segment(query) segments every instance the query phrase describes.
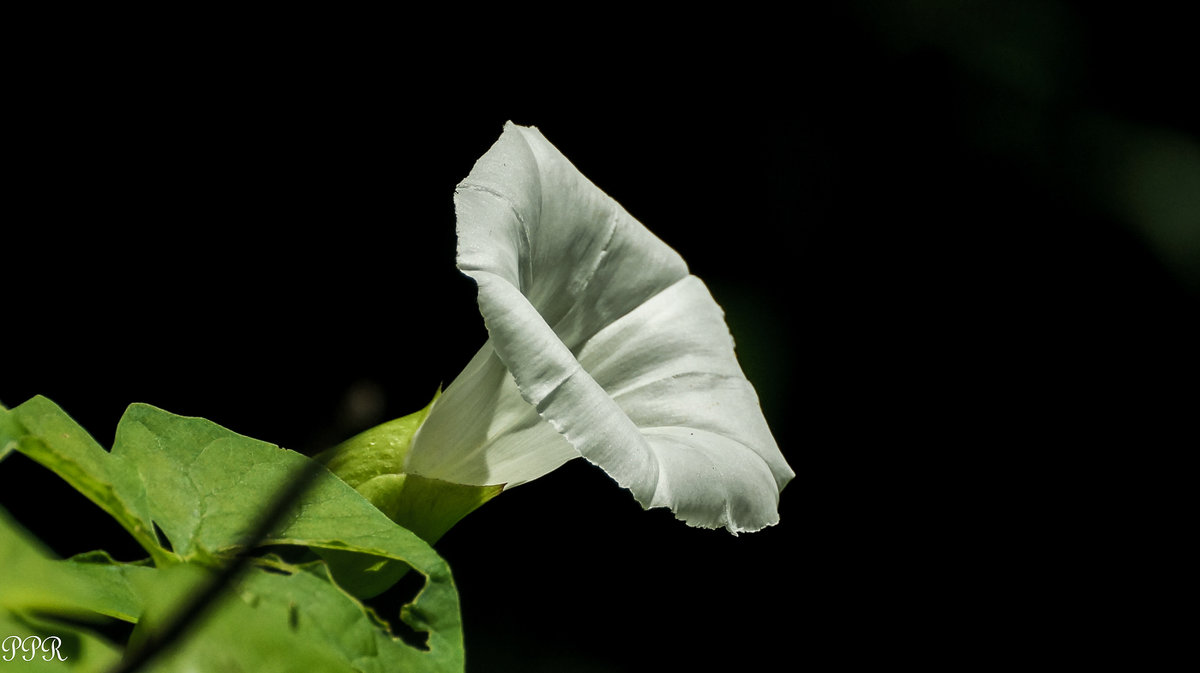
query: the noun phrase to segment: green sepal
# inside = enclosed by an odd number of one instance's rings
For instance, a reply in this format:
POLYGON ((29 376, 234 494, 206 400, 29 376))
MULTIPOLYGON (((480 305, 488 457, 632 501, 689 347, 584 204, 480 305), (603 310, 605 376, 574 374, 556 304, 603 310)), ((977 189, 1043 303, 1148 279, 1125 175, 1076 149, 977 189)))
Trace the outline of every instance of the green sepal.
POLYGON ((359 485, 356 489, 391 519, 431 544, 435 542, 465 516, 501 492, 504 485, 477 486, 458 484, 414 474, 381 475, 359 485))
MULTIPOLYGON (((503 490, 503 485, 481 487, 456 484, 414 475, 381 475, 359 486, 357 490, 392 520, 432 544, 466 515, 503 490)), ((405 564, 373 556, 328 549, 315 549, 319 556, 326 560, 335 578, 344 589, 361 598, 370 598, 393 586, 409 570, 405 564)))
POLYGON ((371 428, 318 455, 316 459, 325 464, 328 469, 356 490, 395 522, 411 531, 430 544, 434 543, 462 518, 501 492, 504 485, 467 485, 405 473, 404 464, 415 434, 436 402, 436 398, 419 411, 371 428))
POLYGON ((328 469, 351 486, 357 489, 359 485, 381 475, 403 473, 404 463, 416 432, 427 416, 440 395, 440 391, 426 407, 409 415, 372 427, 315 456, 316 460, 325 464, 328 469))
MULTIPOLYGON (((332 472, 355 489, 389 518, 430 544, 434 543, 465 516, 501 492, 504 484, 479 486, 454 483, 404 472, 404 464, 415 434, 437 400, 436 395, 429 405, 419 411, 371 428, 316 456, 332 472)), ((365 598, 376 595, 394 584, 408 571, 406 565, 377 557, 336 550, 318 549, 317 553, 326 560, 339 584, 354 595, 365 598)))

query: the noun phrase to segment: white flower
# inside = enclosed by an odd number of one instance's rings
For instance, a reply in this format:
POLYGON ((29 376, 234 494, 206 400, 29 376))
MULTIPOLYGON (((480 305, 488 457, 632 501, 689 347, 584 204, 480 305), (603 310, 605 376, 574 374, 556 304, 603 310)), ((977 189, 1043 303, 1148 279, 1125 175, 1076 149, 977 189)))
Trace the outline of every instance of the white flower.
POLYGON ((758 530, 777 522, 779 492, 794 475, 781 454, 763 416, 753 388, 738 365, 723 314, 703 283, 689 272, 684 260, 584 177, 538 130, 510 124, 455 191, 459 268, 478 283, 478 302, 491 338, 441 396, 415 436, 405 464, 406 472, 463 484, 506 484, 508 488, 534 479, 581 455, 604 470, 646 507, 669 507, 689 525, 740 532, 758 530))

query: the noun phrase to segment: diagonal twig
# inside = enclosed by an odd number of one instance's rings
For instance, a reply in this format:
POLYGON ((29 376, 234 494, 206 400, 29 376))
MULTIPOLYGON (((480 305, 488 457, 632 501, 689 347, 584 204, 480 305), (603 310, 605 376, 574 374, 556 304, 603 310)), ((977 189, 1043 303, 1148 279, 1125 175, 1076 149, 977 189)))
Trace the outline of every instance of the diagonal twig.
POLYGON ((235 558, 193 593, 175 612, 167 622, 166 627, 157 633, 150 636, 143 646, 128 654, 110 673, 136 673, 169 648, 180 645, 182 634, 191 626, 198 624, 206 615, 215 601, 241 574, 252 558, 252 551, 280 523, 319 474, 325 467, 315 460, 308 460, 285 487, 278 493, 256 528, 247 538, 235 558))

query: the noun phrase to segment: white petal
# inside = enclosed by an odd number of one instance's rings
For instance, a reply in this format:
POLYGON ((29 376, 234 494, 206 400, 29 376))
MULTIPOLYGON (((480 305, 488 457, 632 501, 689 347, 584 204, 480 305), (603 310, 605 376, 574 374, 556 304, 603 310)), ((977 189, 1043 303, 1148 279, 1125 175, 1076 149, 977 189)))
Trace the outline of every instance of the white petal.
POLYGON ((690 525, 752 531, 777 522, 778 493, 792 476, 766 424, 753 389, 738 366, 721 311, 699 279, 689 275, 683 259, 579 173, 537 130, 510 125, 456 191, 460 268, 479 283, 479 305, 490 334, 490 343, 437 403, 413 444, 410 460, 414 472, 451 479, 428 470, 467 472, 475 481, 451 478, 462 483, 491 483, 485 479, 503 474, 527 480, 577 454, 600 466, 647 507, 667 506, 690 525))
POLYGON ((761 412, 757 395, 738 365, 723 314, 699 278, 690 275, 595 335, 577 355, 580 363, 643 434, 660 464, 659 479, 653 492, 633 493, 646 506, 670 506, 681 519, 698 526, 720 525, 735 531, 754 530, 777 522, 778 493, 794 475, 783 458, 761 412), (708 503, 716 494, 729 511, 713 506, 697 511, 693 503, 708 503))
POLYGON ((537 131, 508 124, 497 143, 477 163, 469 176, 458 186, 455 197, 459 243, 457 264, 464 273, 477 278, 477 272, 491 272, 520 290, 528 301, 573 350, 604 326, 689 274, 683 259, 590 182, 537 131))
POLYGON ((428 417, 415 434, 405 465, 406 472, 463 484, 478 485, 504 484, 510 488, 550 472, 568 460, 579 456, 578 452, 549 426, 520 395, 512 376, 487 343, 476 355, 434 404, 428 417))

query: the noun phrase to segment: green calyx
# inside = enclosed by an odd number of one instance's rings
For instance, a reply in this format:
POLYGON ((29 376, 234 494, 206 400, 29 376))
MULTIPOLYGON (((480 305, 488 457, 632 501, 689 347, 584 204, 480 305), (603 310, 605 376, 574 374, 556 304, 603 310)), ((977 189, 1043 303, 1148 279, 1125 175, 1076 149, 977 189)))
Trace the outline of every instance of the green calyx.
POLYGON ((436 397, 424 409, 369 429, 315 456, 332 472, 355 489, 395 522, 432 544, 466 515, 501 492, 504 485, 479 486, 454 483, 405 472, 404 465, 415 434, 436 402, 436 397))
MULTIPOLYGON (((315 458, 364 497, 393 521, 430 544, 434 543, 462 518, 501 492, 504 484, 481 486, 462 484, 406 473, 403 468, 415 434, 436 402, 436 398, 421 411, 373 427, 319 454, 315 458)), ((328 564, 338 583, 356 596, 370 598, 396 583, 409 569, 405 564, 366 555, 330 549, 315 550, 328 564)))

